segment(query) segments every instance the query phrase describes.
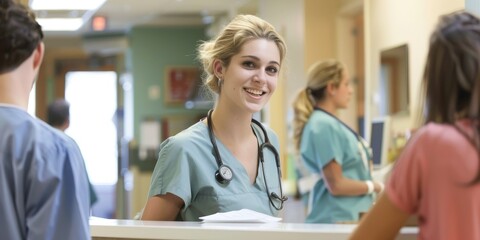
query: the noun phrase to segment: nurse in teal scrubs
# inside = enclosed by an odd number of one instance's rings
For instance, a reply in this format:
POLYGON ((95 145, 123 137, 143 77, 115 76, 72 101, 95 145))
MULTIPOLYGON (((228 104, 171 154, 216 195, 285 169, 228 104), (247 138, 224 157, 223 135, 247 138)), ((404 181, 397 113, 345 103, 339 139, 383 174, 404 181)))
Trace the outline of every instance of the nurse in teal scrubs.
POLYGON ((286 199, 281 192, 278 152, 279 145, 277 137, 271 129, 252 120, 253 113, 260 111, 268 101, 276 88, 281 67, 286 51, 286 46, 281 37, 269 23, 257 17, 249 15, 239 15, 223 29, 215 39, 205 42, 199 46, 199 58, 203 65, 206 75, 205 84, 218 95, 215 108, 208 113, 208 117, 202 120, 176 135, 169 138, 162 143, 157 163, 152 176, 149 197, 142 214, 141 220, 162 220, 199 221, 199 217, 216 213, 244 209, 249 209, 276 217, 286 199))
POLYGON ((329 60, 321 62, 317 62, 309 69, 307 87, 300 92, 294 103, 295 114, 294 125, 296 145, 301 157, 301 164, 313 174, 320 176, 308 195, 308 210, 306 223, 336 223, 358 221, 360 213, 365 212, 372 206, 374 199, 372 193, 382 192, 383 184, 372 180, 371 173, 371 158, 369 148, 365 141, 347 125, 337 118, 337 110, 346 108, 352 95, 352 89, 349 84, 348 73, 342 63, 335 60, 329 60))

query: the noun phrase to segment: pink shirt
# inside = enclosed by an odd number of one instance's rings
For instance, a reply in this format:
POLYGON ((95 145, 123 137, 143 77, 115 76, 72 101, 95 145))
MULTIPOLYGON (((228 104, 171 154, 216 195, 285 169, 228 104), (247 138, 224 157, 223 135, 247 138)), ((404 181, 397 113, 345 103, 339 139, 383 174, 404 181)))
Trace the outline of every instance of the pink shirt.
MULTIPOLYGON (((398 160, 387 185, 386 192, 390 200, 399 208, 409 213, 418 215, 420 231, 418 239, 446 240, 463 239, 480 239, 480 182, 469 186, 465 185, 475 178, 479 170, 479 157, 476 150, 468 140, 452 126, 430 123, 419 130, 410 141, 398 160)), ((471 135, 471 127, 468 121, 460 121, 460 125, 465 128, 467 132, 471 135)))

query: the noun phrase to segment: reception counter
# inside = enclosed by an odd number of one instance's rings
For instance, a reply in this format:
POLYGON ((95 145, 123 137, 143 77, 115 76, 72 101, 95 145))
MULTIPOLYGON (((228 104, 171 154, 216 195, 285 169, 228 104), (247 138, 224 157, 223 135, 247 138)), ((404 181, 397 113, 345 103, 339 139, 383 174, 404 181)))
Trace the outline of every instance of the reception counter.
MULTIPOLYGON (((357 225, 351 224, 311 224, 289 223, 212 223, 190 222, 166 222, 148 221, 108 219, 92 218, 90 221, 92 239, 98 240, 131 239, 152 239, 175 240, 233 240, 256 239, 290 240, 297 239, 307 240, 312 239, 319 240, 338 240, 347 239, 357 225)), ((397 239, 402 240, 412 239, 417 239, 418 228, 414 227, 404 227, 397 239)))

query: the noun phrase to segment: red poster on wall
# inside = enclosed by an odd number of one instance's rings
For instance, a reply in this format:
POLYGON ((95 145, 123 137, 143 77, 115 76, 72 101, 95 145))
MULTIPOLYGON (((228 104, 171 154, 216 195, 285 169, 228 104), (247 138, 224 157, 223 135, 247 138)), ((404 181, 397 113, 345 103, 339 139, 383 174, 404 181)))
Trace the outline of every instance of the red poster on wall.
POLYGON ((165 102, 173 104, 183 104, 187 100, 191 93, 194 89, 200 78, 199 69, 195 67, 168 67, 166 71, 165 86, 165 102))

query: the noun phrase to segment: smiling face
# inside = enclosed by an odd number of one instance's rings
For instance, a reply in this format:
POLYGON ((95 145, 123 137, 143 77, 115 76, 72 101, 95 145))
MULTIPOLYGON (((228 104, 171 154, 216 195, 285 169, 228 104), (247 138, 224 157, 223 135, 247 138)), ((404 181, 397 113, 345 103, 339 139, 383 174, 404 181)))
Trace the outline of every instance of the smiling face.
POLYGON ((276 88, 280 67, 280 54, 277 45, 272 41, 264 39, 254 39, 245 43, 238 54, 233 55, 228 66, 224 66, 218 61, 216 65, 218 76, 222 81, 221 92, 219 96, 218 105, 225 105, 228 109, 236 111, 238 110, 245 111, 252 113, 260 111, 270 98, 276 88))

